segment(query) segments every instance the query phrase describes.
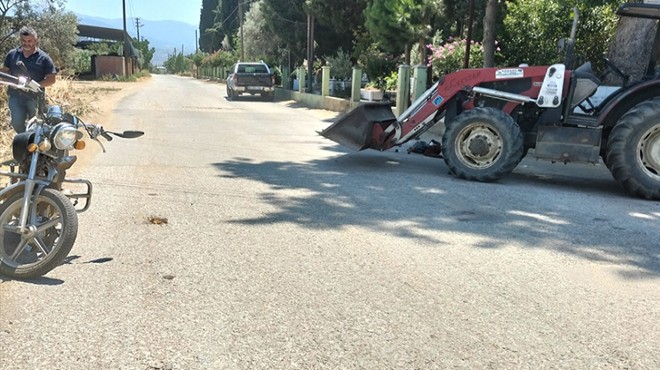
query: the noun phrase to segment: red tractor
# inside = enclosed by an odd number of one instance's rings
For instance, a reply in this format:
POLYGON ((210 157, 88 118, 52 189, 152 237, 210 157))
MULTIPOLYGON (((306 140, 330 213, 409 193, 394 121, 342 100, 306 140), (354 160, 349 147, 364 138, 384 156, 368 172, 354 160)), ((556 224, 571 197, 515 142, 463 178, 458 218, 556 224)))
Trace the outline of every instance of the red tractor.
MULTIPOLYGON (((398 117, 394 117, 389 103, 365 103, 342 117, 331 126, 321 132, 323 136, 355 150, 371 149, 386 150, 417 138, 435 124, 443 120, 446 128, 441 141, 441 155, 453 174, 460 178, 481 181, 494 181, 512 172, 531 147, 535 157, 555 161, 596 163, 602 158, 614 177, 627 192, 643 198, 660 200, 660 76, 655 63, 660 51, 656 44, 645 77, 640 81, 624 85, 597 105, 590 100, 601 83, 588 62, 573 70, 566 69, 565 64, 503 68, 466 69, 444 76, 417 99, 398 117)), ((617 15, 660 20, 660 4, 627 3, 620 6, 617 15)), ((607 69, 626 79, 625 75, 606 58, 607 69)), ((656 40, 660 39, 660 26, 656 26, 656 40)), ((575 34, 575 22, 569 46, 575 34)))

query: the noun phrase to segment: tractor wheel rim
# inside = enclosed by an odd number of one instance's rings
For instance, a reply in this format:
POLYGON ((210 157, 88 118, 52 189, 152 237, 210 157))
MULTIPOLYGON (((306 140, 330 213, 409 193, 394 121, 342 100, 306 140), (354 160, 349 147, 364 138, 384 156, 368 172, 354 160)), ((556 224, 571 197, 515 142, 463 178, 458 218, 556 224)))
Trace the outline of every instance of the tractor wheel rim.
POLYGON ((457 146, 456 144, 458 158, 466 165, 472 168, 481 169, 487 168, 494 164, 499 158, 502 152, 503 142, 497 131, 492 126, 482 123, 467 126, 461 131, 457 137, 457 146))
POLYGON ((641 136, 637 146, 637 152, 638 154, 637 159, 638 163, 645 173, 652 178, 660 181, 660 124, 656 124, 641 136))

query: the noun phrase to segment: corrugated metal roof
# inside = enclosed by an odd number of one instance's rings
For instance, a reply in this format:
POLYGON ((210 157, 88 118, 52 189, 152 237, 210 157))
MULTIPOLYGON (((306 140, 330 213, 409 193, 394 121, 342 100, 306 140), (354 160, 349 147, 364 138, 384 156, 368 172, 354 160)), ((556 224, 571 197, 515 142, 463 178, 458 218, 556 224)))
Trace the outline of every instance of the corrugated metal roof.
POLYGON ((132 57, 137 57, 138 55, 137 51, 131 43, 132 39, 124 30, 94 26, 78 24, 78 36, 102 40, 121 41, 127 46, 128 55, 132 57))

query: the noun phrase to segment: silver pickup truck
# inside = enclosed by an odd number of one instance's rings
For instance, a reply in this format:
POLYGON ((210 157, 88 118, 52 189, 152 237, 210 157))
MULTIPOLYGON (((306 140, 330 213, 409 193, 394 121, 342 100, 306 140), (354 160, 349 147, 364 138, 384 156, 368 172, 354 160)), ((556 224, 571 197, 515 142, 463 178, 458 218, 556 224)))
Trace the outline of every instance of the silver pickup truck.
POLYGON ((239 62, 233 65, 229 71, 226 83, 227 87, 227 97, 233 99, 243 94, 252 94, 250 95, 260 94, 264 99, 273 100, 274 96, 274 75, 269 68, 264 62, 239 62))

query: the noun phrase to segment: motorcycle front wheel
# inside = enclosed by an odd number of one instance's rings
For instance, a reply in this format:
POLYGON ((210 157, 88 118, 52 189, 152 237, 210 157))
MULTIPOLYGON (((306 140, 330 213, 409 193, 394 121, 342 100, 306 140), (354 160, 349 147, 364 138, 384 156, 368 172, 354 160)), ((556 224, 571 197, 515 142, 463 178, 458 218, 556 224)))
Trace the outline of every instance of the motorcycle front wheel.
POLYGON ((68 255, 74 244, 77 234, 78 222, 76 210, 68 198, 58 191, 46 188, 36 198, 36 207, 31 206, 26 229, 22 233, 19 228, 21 211, 23 204, 23 192, 13 195, 0 205, 0 274, 21 279, 38 277, 44 275, 59 265, 68 255))

